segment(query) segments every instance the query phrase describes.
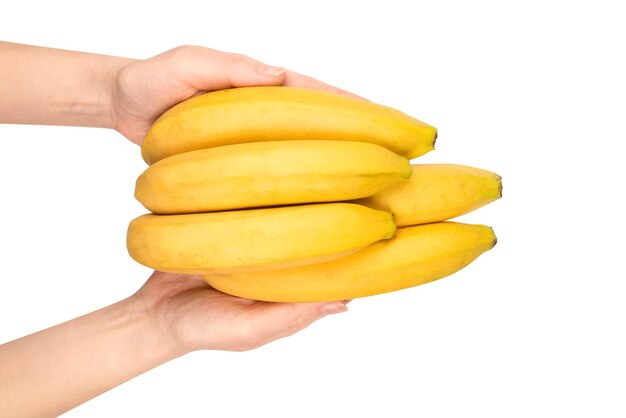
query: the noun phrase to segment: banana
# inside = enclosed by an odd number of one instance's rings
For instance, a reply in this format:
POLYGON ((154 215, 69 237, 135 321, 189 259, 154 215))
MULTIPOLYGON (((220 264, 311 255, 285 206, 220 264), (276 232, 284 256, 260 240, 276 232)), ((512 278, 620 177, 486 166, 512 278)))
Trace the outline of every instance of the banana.
POLYGON ((310 302, 343 300, 379 294, 416 286, 442 278, 456 272, 469 264, 484 252, 492 248, 497 243, 492 228, 482 225, 474 225, 451 222, 441 222, 398 229, 394 238, 375 243, 351 255, 322 263, 274 270, 225 274, 205 273, 205 280, 213 287, 225 293, 251 299, 276 302, 310 302))
POLYGON ((361 142, 300 140, 296 141, 277 141, 236 144, 188 152, 163 159, 151 166, 136 180, 135 197, 151 212, 165 214, 207 212, 267 206, 348 200, 372 195, 394 183, 411 176, 411 165, 407 159, 377 145, 361 142))
POLYGON ((396 225, 400 227, 440 221, 453 218, 469 212, 496 200, 502 196, 502 188, 501 177, 494 173, 484 170, 468 166, 448 164, 425 164, 421 165, 413 165, 413 173, 409 179, 395 184, 375 195, 354 201, 355 202, 375 209, 388 211, 393 214, 396 225))
POLYGON ((410 159, 423 154, 433 149, 436 136, 436 129, 397 110, 367 101, 318 90, 292 87, 263 86, 259 87, 243 87, 212 92, 189 99, 168 110, 153 124, 143 141, 142 156, 149 165, 169 156, 195 150, 245 142, 291 140, 334 140, 368 142, 380 145, 410 159))
POLYGON ((233 272, 286 267, 324 261, 349 254, 379 240, 391 238, 396 230, 391 214, 350 203, 319 204, 260 209, 180 215, 163 215, 145 214, 131 221, 127 235, 127 247, 132 258, 142 264, 155 269, 170 272, 196 274, 202 272, 233 272))

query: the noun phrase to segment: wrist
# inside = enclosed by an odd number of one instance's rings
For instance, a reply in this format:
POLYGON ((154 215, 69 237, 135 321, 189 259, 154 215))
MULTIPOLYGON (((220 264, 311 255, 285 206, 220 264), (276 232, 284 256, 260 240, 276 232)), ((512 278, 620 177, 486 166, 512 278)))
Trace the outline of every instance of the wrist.
POLYGON ((117 95, 119 75, 123 68, 136 60, 117 57, 107 56, 94 70, 96 74, 96 79, 98 80, 97 119, 94 126, 111 129, 116 129, 117 122, 116 109, 117 107, 115 102, 117 95))
POLYGON ((167 315, 159 314, 159 310, 158 302, 140 292, 138 292, 122 302, 123 308, 129 316, 133 318, 134 326, 134 335, 136 339, 136 346, 143 352, 142 355, 157 359, 161 362, 166 362, 193 351, 180 342, 175 333, 172 324, 167 323, 167 315))

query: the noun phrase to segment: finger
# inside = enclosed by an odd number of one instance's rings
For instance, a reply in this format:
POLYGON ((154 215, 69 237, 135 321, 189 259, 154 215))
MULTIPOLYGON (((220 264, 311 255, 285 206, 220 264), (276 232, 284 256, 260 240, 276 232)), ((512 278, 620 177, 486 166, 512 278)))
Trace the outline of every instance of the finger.
POLYGON ((291 71, 287 71, 285 75, 285 80, 283 84, 285 86, 299 87, 322 90, 337 94, 364 100, 366 99, 353 93, 325 83, 314 78, 291 71))
POLYGON ((285 79, 285 69, 268 65, 244 55, 229 53, 208 48, 193 46, 184 46, 166 52, 164 59, 168 60, 174 76, 178 78, 190 87, 199 90, 210 91, 238 87, 262 85, 282 85, 285 79))
POLYGON ((307 327, 314 322, 328 315, 346 312, 348 309, 346 305, 342 300, 337 302, 309 303, 261 303, 257 305, 250 324, 251 339, 256 347, 262 345, 274 340, 292 335, 301 330, 307 327))

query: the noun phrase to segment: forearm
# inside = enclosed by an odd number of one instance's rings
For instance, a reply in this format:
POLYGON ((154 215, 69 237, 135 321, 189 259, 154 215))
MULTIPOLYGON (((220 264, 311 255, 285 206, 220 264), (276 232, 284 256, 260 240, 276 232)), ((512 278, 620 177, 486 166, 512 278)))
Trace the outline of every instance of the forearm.
POLYGON ((111 120, 111 92, 115 77, 120 68, 132 61, 125 58, 9 43, 0 41, 0 123, 34 124, 101 127, 110 128, 114 125, 111 120))
POLYGON ((157 337, 147 315, 132 297, 123 301, 86 315, 0 346, 0 417, 37 417, 56 416, 138 375, 182 354, 169 347, 157 337))

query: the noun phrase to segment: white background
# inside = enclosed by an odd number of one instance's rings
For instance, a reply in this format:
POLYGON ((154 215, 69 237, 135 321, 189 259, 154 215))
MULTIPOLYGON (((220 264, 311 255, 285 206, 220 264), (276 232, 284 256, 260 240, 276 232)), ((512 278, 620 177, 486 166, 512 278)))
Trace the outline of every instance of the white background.
MULTIPOLYGON (((498 172, 504 178, 504 198, 460 220, 493 225, 500 240, 497 247, 454 276, 414 289, 353 301, 348 313, 326 318, 295 336, 247 353, 197 352, 155 369, 66 414, 70 417, 150 416, 157 417, 331 416, 450 417, 626 417, 626 298, 623 152, 626 148, 625 18, 616 1, 540 1, 324 2, 252 1, 178 2, 104 2, 10 2, 0 13, 0 40, 142 58, 146 58, 180 44, 197 44, 245 54, 313 76, 401 110, 440 128, 437 149, 418 161, 468 164, 498 172)), ((151 271, 131 261, 125 250, 127 222, 145 211, 133 198, 134 179, 145 167, 137 148, 114 131, 83 128, 0 126, 0 341, 8 341, 123 299, 141 286, 151 271)))

